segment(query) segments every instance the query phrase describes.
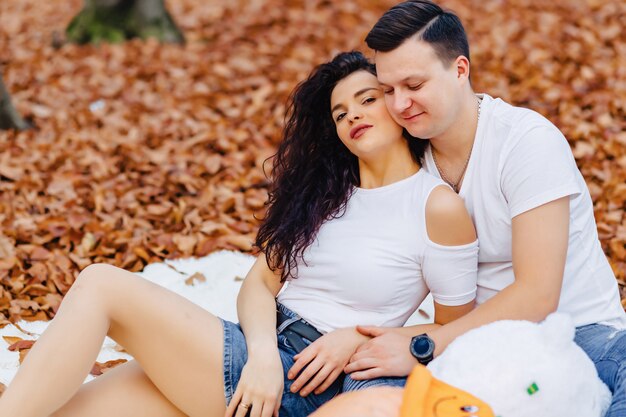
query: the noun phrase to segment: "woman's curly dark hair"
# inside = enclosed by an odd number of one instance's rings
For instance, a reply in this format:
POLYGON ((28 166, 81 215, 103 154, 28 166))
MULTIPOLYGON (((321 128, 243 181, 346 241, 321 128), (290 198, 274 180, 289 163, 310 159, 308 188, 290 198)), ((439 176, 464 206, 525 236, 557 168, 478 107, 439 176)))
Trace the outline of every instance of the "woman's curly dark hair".
MULTIPOLYGON (((342 216, 345 212, 346 204, 354 189, 360 183, 358 158, 347 149, 338 137, 330 109, 331 93, 338 82, 354 72, 363 70, 375 75, 375 66, 358 51, 340 53, 331 61, 315 68, 308 78, 296 87, 289 99, 283 138, 273 159, 272 182, 269 192, 268 209, 254 244, 265 254, 268 265, 274 271, 281 269, 281 281, 296 277, 298 261, 303 259, 304 252, 314 240, 321 225, 327 220, 342 216)), ((424 152, 426 141, 412 138, 405 132, 414 160, 419 162, 424 152)))

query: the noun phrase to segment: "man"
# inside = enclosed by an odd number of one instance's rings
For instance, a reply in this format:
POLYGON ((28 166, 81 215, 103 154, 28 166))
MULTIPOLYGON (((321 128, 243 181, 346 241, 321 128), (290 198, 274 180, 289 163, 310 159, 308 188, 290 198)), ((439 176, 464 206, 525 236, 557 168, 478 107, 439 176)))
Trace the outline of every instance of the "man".
POLYGON ((415 137, 430 141, 423 168, 447 182, 464 200, 475 224, 480 244, 477 307, 463 318, 419 336, 414 329, 362 328, 362 333, 376 337, 358 350, 345 370, 356 379, 407 375, 418 362, 427 363, 457 337, 472 329, 497 320, 510 319, 540 321, 553 311, 568 313, 577 325, 576 341, 595 363, 601 378, 615 395, 608 417, 626 416, 626 384, 624 377, 626 362, 626 316, 620 302, 616 280, 598 241, 591 198, 566 140, 558 129, 538 113, 513 106, 485 94, 475 95, 470 82, 470 53, 465 31, 457 16, 426 0, 408 0, 390 9, 376 24, 365 40, 374 51, 379 81, 384 89, 387 106, 394 119, 415 137))

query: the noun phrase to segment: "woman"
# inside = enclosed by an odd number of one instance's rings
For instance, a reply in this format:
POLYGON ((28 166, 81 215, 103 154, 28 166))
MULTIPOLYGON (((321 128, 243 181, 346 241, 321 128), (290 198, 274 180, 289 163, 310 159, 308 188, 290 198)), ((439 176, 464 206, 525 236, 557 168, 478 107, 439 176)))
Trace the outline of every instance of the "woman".
POLYGON ((444 184, 419 169, 419 141, 408 142, 401 129, 388 115, 372 65, 358 52, 340 54, 331 62, 320 66, 293 93, 282 144, 274 160, 273 183, 267 215, 256 241, 262 252, 243 283, 238 299, 240 326, 223 321, 190 302, 131 273, 106 265, 92 265, 82 272, 64 300, 57 315, 28 356, 0 401, 0 416, 205 416, 266 417, 279 414, 293 416, 307 415, 341 391, 382 384, 403 384, 394 380, 353 381, 341 372, 358 346, 368 340, 355 331, 356 324, 401 326, 431 290, 436 301, 436 321, 443 324, 471 310, 475 294, 477 244, 473 225, 460 199, 444 184), (106 335, 117 341, 136 358, 81 387, 106 335))

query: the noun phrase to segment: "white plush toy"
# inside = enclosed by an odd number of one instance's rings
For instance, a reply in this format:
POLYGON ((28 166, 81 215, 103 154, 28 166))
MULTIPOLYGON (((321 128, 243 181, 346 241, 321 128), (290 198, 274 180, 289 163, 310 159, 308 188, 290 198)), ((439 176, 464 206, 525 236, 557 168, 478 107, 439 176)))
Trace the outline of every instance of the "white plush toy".
POLYGON ((581 348, 573 342, 575 328, 568 315, 554 313, 543 322, 538 324, 525 321, 500 321, 473 330, 454 341, 445 351, 428 366, 434 377, 474 395, 489 404, 497 417, 602 417, 611 403, 611 393, 599 378, 594 365, 581 348))

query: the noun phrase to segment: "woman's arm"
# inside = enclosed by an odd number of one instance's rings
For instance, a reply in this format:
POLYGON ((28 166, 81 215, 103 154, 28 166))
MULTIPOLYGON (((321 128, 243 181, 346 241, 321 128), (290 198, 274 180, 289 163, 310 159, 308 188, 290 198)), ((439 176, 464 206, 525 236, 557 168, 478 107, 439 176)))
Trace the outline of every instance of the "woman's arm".
POLYGON ((237 303, 238 315, 242 329, 245 334, 249 355, 254 355, 259 350, 265 351, 269 348, 276 348, 277 344, 276 329, 276 303, 275 298, 283 285, 280 280, 280 272, 271 271, 267 263, 265 255, 261 253, 246 277, 239 292, 237 303))
POLYGON ((434 188, 428 199, 425 212, 428 239, 440 248, 439 253, 427 252, 424 261, 426 265, 424 268, 425 278, 434 297, 435 316, 434 320, 436 324, 444 325, 466 314, 474 308, 474 298, 460 305, 453 302, 438 302, 436 293, 446 291, 453 294, 458 294, 460 289, 472 287, 475 291, 477 278, 478 256, 478 249, 465 253, 456 252, 456 248, 468 246, 476 242, 477 236, 473 223, 462 199, 453 191, 447 187, 442 186, 434 188), (441 251, 451 250, 446 259, 441 259, 441 251), (442 274, 442 266, 447 268, 442 274), (430 255, 438 259, 429 259, 430 255))
POLYGON ((266 262, 265 254, 260 254, 244 281, 238 297, 238 314, 241 326, 245 336, 248 350, 248 359, 242 371, 241 377, 231 401, 226 410, 226 417, 243 417, 249 410, 252 415, 267 417, 271 415, 277 416, 281 401, 284 385, 283 369, 277 346, 275 297, 282 286, 279 273, 272 272, 266 262))

